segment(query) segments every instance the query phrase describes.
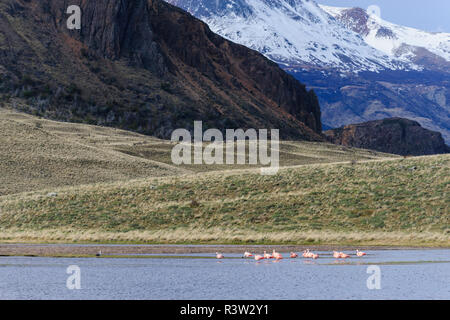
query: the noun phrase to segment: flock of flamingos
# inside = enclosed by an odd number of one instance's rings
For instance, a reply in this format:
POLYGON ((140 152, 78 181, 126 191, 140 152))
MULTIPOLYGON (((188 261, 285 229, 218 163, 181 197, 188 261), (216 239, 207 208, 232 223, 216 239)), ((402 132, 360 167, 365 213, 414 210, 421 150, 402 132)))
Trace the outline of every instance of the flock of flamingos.
MULTIPOLYGON (((258 261, 266 259, 274 259, 278 260, 283 259, 282 255, 274 250, 273 250, 272 254, 268 254, 265 250, 263 255, 254 255, 249 252, 245 252, 243 258, 249 258, 254 257, 255 260, 258 261)), ((308 249, 303 252, 302 256, 305 258, 314 259, 318 259, 320 255, 313 253, 308 249)), ((350 258, 350 255, 346 254, 342 252, 338 252, 334 251, 332 256, 337 259, 345 259, 350 258)), ((361 257, 366 255, 366 253, 358 250, 356 250, 356 256, 361 257)), ((220 253, 216 252, 216 259, 224 259, 224 255, 220 253)), ((290 252, 290 258, 298 258, 298 253, 290 252)))

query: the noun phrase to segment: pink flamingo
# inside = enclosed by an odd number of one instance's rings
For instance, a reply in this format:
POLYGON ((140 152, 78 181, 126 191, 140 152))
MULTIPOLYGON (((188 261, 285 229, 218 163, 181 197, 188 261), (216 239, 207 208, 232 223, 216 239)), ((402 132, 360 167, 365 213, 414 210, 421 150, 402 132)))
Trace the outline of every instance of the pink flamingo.
POLYGON ((273 257, 273 256, 267 253, 266 252, 265 250, 264 253, 264 258, 267 259, 272 259, 273 257))
POLYGON ((224 258, 223 254, 216 252, 216 258, 219 259, 223 259, 224 258))
POLYGON ((259 255, 255 255, 254 259, 257 261, 263 260, 265 258, 263 256, 259 255))
POLYGON ((273 253, 272 256, 277 260, 283 259, 282 255, 274 250, 273 249, 273 253))
POLYGON ((350 258, 350 255, 346 254, 342 252, 339 253, 340 257, 340 258, 347 259, 345 258, 350 258))
POLYGON ((333 257, 337 259, 341 258, 340 257, 340 253, 339 253, 335 251, 333 253, 333 257))
POLYGON ((245 252, 244 255, 245 258, 248 258, 254 256, 249 252, 245 252))
POLYGON ((315 253, 311 252, 308 248, 307 251, 304 252, 303 256, 306 258, 313 258, 314 254, 315 253))
POLYGON ((290 253, 290 258, 297 258, 298 256, 298 254, 293 252, 290 253))
POLYGON ((357 248, 356 253, 356 255, 359 257, 365 256, 367 254, 365 252, 359 251, 357 248))
POLYGON ((320 258, 319 257, 319 255, 318 254, 312 253, 311 258, 316 259, 320 258))
POLYGON ((283 258, 283 257, 280 253, 275 251, 274 249, 272 255, 276 260, 284 259, 283 258))
POLYGON ((276 252, 274 257, 275 257, 276 260, 280 260, 283 259, 282 255, 280 253, 276 252))

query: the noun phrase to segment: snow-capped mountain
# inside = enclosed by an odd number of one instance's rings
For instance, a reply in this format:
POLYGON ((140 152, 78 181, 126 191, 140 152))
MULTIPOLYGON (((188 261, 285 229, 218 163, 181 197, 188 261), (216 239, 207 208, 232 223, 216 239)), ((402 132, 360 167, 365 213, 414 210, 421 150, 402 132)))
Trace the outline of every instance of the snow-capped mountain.
POLYGON ((430 68, 437 64, 441 67, 444 65, 450 66, 450 33, 433 33, 394 24, 386 21, 374 14, 369 15, 366 10, 359 8, 340 8, 320 5, 320 7, 334 17, 347 28, 361 35, 367 44, 388 55, 408 61, 412 63, 419 64, 426 68, 430 68))
POLYGON ((414 69, 419 68, 401 56, 395 57, 389 53, 385 53, 372 47, 365 42, 361 35, 346 27, 312 0, 166 0, 171 4, 181 7, 208 24, 211 30, 228 39, 259 51, 275 62, 288 66, 301 66, 305 65, 335 69, 354 72, 367 71, 414 69))
POLYGON ((430 33, 389 23, 358 8, 341 8, 322 6, 311 0, 165 0, 182 8, 208 24, 211 30, 228 39, 256 50, 279 64, 317 94, 322 109, 322 121, 324 128, 335 128, 344 125, 392 117, 402 117, 417 121, 425 128, 441 132, 446 140, 450 143, 450 35, 446 33, 430 33))

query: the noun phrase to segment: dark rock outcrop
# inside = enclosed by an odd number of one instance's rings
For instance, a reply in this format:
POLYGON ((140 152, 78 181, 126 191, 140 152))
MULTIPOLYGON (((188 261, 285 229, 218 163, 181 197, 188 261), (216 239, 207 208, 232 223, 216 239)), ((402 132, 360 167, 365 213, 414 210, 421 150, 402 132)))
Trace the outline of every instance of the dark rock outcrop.
POLYGON ((354 7, 343 11, 340 16, 339 19, 346 27, 363 36, 366 36, 371 32, 367 24, 369 17, 367 10, 358 7, 354 7))
POLYGON ((64 0, 4 0, 0 5, 0 93, 10 98, 24 99, 26 104, 19 104, 24 111, 59 120, 88 122, 93 124, 113 126, 168 138, 174 128, 192 129, 194 120, 202 120, 205 127, 226 128, 279 128, 282 138, 323 140, 320 108, 316 95, 259 53, 226 40, 210 31, 207 25, 180 9, 160 0, 74 0, 69 3, 64 0), (68 4, 81 6, 82 12, 82 30, 68 30, 66 26, 68 4))
POLYGON ((403 155, 405 156, 410 155, 414 156, 450 153, 450 148, 445 143, 440 133, 425 129, 417 122, 401 118, 390 118, 382 120, 374 121, 358 124, 350 125, 340 128, 326 131, 325 134, 330 141, 336 144, 379 151, 389 153, 403 155))

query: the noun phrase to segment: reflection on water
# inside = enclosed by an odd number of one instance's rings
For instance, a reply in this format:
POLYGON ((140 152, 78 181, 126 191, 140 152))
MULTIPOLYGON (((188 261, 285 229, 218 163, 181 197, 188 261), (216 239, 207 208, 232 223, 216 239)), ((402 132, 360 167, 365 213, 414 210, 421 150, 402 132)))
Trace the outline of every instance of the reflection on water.
MULTIPOLYGON (((128 259, 88 258, 78 259, 14 257, 0 257, 0 299, 450 299, 450 250, 393 250, 391 251, 374 251, 364 258, 353 257, 347 260, 337 260, 328 253, 319 251, 321 258, 317 260, 295 259, 286 258, 280 261, 264 260, 259 262, 243 259, 226 259, 219 261, 212 259, 128 259), (367 267, 372 264, 379 265, 381 269, 381 290, 369 290, 366 283, 368 278, 367 267), (81 271, 81 290, 69 290, 66 286, 68 275, 65 270, 71 265, 78 265, 81 271)), ((227 254, 225 258, 239 258, 239 255, 227 254)), ((203 254, 199 256, 215 256, 203 254)))

